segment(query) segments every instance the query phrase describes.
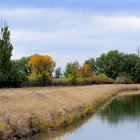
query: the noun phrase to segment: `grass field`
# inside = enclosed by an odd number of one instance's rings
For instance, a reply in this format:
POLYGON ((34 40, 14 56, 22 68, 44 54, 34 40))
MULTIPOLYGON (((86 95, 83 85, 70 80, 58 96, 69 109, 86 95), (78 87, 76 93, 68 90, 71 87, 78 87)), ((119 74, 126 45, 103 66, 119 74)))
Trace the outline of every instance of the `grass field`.
POLYGON ((69 87, 47 88, 48 87, 42 88, 30 88, 8 89, 0 89, 0 139, 6 139, 9 137, 23 137, 27 135, 27 134, 31 134, 52 129, 55 129, 61 126, 71 124, 75 120, 80 118, 88 113, 93 113, 96 107, 97 110, 98 105, 102 104, 105 101, 109 99, 121 89, 132 89, 136 87, 140 89, 140 85, 92 85, 94 86, 73 87, 69 87))

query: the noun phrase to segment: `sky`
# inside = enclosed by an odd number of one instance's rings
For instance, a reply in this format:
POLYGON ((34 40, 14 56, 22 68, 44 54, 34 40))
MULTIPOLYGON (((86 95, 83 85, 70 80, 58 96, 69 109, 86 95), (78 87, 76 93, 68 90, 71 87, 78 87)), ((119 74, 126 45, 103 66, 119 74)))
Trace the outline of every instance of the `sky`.
POLYGON ((108 51, 117 49, 121 52, 130 53, 136 53, 137 48, 140 44, 140 0, 0 0, 0 17, 4 22, 5 18, 11 32, 11 42, 14 46, 12 59, 18 59, 24 56, 30 56, 34 54, 38 54, 47 55, 51 56, 56 63, 56 67, 62 67, 63 70, 68 62, 72 62, 77 60, 81 65, 86 60, 90 58, 95 58, 99 57, 103 53, 107 53, 108 51))

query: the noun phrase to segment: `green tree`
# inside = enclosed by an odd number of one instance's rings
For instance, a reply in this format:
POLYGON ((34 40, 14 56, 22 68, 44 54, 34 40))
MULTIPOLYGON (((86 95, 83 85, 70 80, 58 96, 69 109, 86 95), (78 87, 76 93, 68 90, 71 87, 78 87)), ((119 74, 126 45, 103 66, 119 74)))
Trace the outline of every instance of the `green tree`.
POLYGON ((60 67, 56 69, 55 72, 55 77, 58 78, 62 77, 61 67, 60 69, 60 67))
POLYGON ((135 81, 136 83, 140 83, 140 60, 136 63, 135 68, 135 81))
POLYGON ((9 75, 10 73, 9 80, 11 82, 20 82, 27 81, 28 77, 31 73, 31 67, 28 66, 28 62, 30 58, 31 57, 22 57, 21 59, 17 60, 11 60, 11 69, 9 69, 9 75))
POLYGON ((1 82, 8 81, 10 76, 12 76, 9 74, 9 70, 11 69, 11 63, 10 61, 12 54, 13 47, 11 43, 10 42, 10 32, 8 26, 3 27, 1 29, 0 44, 0 80, 1 82))
POLYGON ((140 58, 135 54, 126 54, 124 57, 124 61, 122 63, 121 67, 121 71, 120 75, 122 75, 127 76, 125 75, 131 76, 133 81, 135 81, 135 73, 136 69, 135 65, 136 65, 140 58))
POLYGON ((10 76, 9 77, 9 82, 23 82, 28 80, 28 78, 25 72, 22 71, 22 67, 20 67, 19 62, 19 60, 12 60, 11 63, 11 69, 9 71, 10 76))
POLYGON ((16 61, 16 62, 18 66, 18 68, 20 71, 21 72, 28 76, 30 76, 31 72, 31 67, 28 66, 28 61, 29 61, 31 57, 22 57, 22 58, 16 61))
POLYGON ((72 63, 67 63, 65 73, 64 71, 64 76, 67 77, 68 77, 69 74, 76 74, 76 71, 79 67, 79 63, 77 61, 72 63))
POLYGON ((119 51, 118 50, 114 50, 107 53, 108 54, 103 54, 98 58, 96 60, 97 69, 99 72, 100 73, 104 73, 109 77, 115 79, 122 70, 122 62, 124 62, 124 55, 123 53, 119 53, 119 51))

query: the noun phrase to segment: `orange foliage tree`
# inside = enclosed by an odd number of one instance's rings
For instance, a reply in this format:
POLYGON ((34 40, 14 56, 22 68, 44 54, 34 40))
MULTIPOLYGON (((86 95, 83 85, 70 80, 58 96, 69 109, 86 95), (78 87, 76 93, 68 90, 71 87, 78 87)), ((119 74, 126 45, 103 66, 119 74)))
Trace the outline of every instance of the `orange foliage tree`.
POLYGON ((89 64, 84 64, 84 66, 79 68, 80 69, 77 69, 76 73, 78 77, 92 77, 94 74, 89 64))
POLYGON ((34 76, 38 78, 38 79, 43 85, 50 80, 51 77, 53 72, 54 72, 54 69, 56 65, 56 62, 52 60, 52 58, 50 56, 46 55, 42 56, 44 55, 40 55, 36 54, 37 55, 33 55, 30 59, 28 63, 28 66, 32 67, 31 68, 31 76, 34 76))
POLYGON ((84 72, 84 77, 90 77, 94 75, 91 68, 89 64, 84 64, 83 68, 84 72))
POLYGON ((80 68, 76 70, 76 73, 77 77, 84 77, 84 73, 82 65, 80 68))

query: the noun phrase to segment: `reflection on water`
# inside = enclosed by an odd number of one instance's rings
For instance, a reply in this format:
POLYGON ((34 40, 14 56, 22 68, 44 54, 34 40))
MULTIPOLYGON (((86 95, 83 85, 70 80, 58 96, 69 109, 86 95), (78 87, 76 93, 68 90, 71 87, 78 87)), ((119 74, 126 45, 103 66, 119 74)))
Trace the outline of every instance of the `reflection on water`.
POLYGON ((77 123, 63 129, 60 129, 59 131, 51 133, 50 135, 43 134, 39 136, 34 137, 29 140, 139 140, 140 136, 140 95, 129 95, 127 96, 120 96, 116 99, 99 113, 95 116, 89 116, 82 120, 81 120, 77 123))
POLYGON ((31 137, 33 138, 23 139, 26 140, 56 140, 54 139, 59 140, 59 136, 61 140, 61 137, 67 134, 67 135, 71 135, 72 133, 76 133, 78 128, 82 128, 83 125, 87 123, 89 119, 91 119, 93 115, 89 115, 83 119, 80 120, 73 124, 69 126, 64 127, 66 128, 61 128, 57 131, 52 132, 48 134, 41 134, 31 137))
POLYGON ((138 95, 136 96, 125 96, 119 97, 115 100, 107 107, 102 111, 100 112, 99 116, 100 116, 102 120, 107 120, 109 123, 118 125, 118 123, 122 123, 126 121, 139 121, 140 117, 139 118, 140 114, 140 96, 138 95))

